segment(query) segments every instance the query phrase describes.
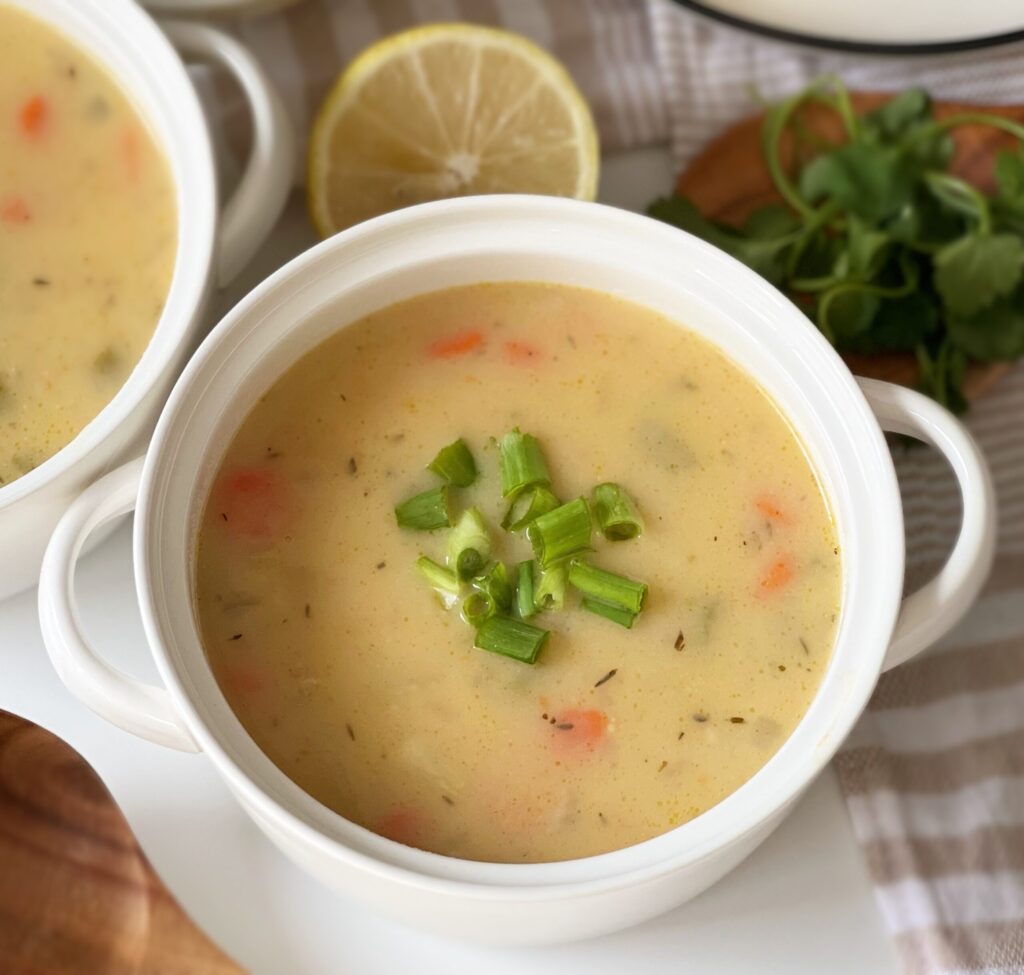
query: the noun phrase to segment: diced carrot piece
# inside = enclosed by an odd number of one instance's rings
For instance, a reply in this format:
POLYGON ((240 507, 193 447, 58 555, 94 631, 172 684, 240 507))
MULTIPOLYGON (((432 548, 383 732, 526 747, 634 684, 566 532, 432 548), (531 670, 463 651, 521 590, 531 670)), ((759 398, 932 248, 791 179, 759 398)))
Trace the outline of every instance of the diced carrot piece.
POLYGON ((213 488, 209 516, 222 525, 224 531, 234 537, 257 543, 269 543, 281 536, 294 517, 296 507, 292 492, 284 478, 269 464, 231 468, 222 474, 213 488))
POLYGON ((769 495, 761 495, 755 501, 755 506, 758 512, 770 521, 777 522, 783 524, 788 524, 791 520, 789 516, 778 503, 775 498, 769 495))
POLYGON ((21 105, 18 114, 18 123, 20 131, 26 136, 32 139, 39 139, 45 132, 49 117, 49 103, 43 96, 37 95, 30 98, 21 105))
POLYGON ((248 697, 261 693, 267 686, 267 679, 263 671, 250 665, 234 664, 223 670, 219 675, 219 680, 229 694, 236 694, 244 697, 248 697))
POLYGON ((477 330, 469 330, 438 340, 429 346, 429 355, 434 358, 446 359, 455 358, 466 354, 480 347, 483 343, 483 334, 477 330))
POLYGON ((422 818, 416 810, 406 806, 398 806, 378 818, 371 828, 375 832, 384 837, 409 846, 419 847, 424 841, 424 826, 422 818))
POLYGON ((596 709, 569 708, 554 714, 555 724, 549 724, 552 746, 561 755, 580 755, 594 752, 604 743, 610 720, 604 711, 596 709))
POLYGON ((540 354, 538 349, 531 345, 517 340, 513 340, 504 342, 504 351, 506 360, 514 364, 526 364, 536 360, 540 354))
POLYGON ((759 584, 759 593, 764 594, 773 593, 786 585, 793 577, 793 569, 789 561, 785 558, 774 561, 762 577, 759 584))
POLYGON ((0 203, 0 215, 4 222, 12 224, 25 224, 31 220, 31 213, 25 200, 19 196, 9 196, 0 203))
POLYGON ((122 132, 120 140, 120 156, 126 175, 131 182, 137 182, 141 166, 141 148, 137 129, 133 126, 129 126, 122 132))

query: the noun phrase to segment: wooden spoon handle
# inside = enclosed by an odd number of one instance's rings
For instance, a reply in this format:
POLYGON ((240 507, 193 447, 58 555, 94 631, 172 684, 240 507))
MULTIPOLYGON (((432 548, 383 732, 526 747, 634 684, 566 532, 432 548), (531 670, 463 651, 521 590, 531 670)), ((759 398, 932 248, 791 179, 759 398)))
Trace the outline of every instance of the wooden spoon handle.
POLYGON ((26 720, 0 710, 0 971, 7 975, 241 975, 243 970, 205 937, 178 905, 145 858, 120 810, 93 769, 64 741, 26 720))

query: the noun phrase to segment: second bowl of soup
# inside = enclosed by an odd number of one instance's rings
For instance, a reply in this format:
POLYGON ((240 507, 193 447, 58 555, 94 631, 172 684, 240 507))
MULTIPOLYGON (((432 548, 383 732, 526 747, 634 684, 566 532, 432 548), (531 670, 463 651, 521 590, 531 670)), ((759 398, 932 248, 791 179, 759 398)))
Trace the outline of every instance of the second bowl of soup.
POLYGON ((65 681, 91 706, 125 728, 172 746, 205 749, 251 814, 283 850, 331 884, 404 920, 450 934, 508 942, 555 941, 617 929, 670 908, 712 883, 761 841, 850 730, 881 669, 916 651, 957 620, 983 580, 992 553, 992 491, 978 451, 955 419, 919 395, 875 382, 860 386, 800 313, 750 271, 690 236, 633 215, 585 204, 525 197, 432 204, 374 221, 314 248, 258 288, 210 336, 174 391, 148 459, 113 474, 74 505, 51 542, 40 595, 46 643, 65 681), (136 502, 136 574, 146 628, 166 690, 145 687, 102 666, 77 629, 69 569, 90 530, 136 502), (942 445, 963 485, 965 523, 949 566, 899 611, 904 559, 899 498, 891 462, 872 405, 885 425, 942 445))
POLYGON ((0 567, 0 598, 35 582, 45 542, 62 510, 86 484, 142 447, 173 378, 193 346, 213 281, 234 275, 274 222, 291 183, 290 128, 274 93, 253 58, 233 40, 209 28, 187 25, 167 28, 182 52, 224 63, 235 73, 254 108, 256 152, 228 215, 219 218, 213 157, 202 112, 181 59, 159 28, 129 0, 0 0, 0 417, 0 538, 6 555, 0 567))

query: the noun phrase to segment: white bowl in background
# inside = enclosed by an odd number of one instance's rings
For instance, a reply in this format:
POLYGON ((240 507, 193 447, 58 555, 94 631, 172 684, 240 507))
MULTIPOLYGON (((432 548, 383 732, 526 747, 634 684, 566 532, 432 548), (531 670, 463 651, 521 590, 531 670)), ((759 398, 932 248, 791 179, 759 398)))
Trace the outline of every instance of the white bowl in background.
POLYGON ((128 96, 169 163, 176 194, 178 246, 169 293, 151 341, 126 382, 106 407, 67 445, 26 475, 0 488, 0 599, 36 583, 45 545, 61 514, 89 483, 143 448, 172 382, 195 345, 206 304, 216 280, 224 284, 243 267, 275 223, 292 185, 295 136, 277 95, 252 54, 221 31, 195 24, 164 24, 165 32, 131 0, 3 0, 45 21, 104 66, 128 96), (188 56, 215 61, 233 73, 251 106, 254 134, 249 164, 234 195, 220 208, 211 140, 198 98, 175 46, 188 56))
POLYGON ((353 898, 409 923, 455 937, 506 943, 539 943, 577 939, 629 926, 676 906, 718 880, 761 842, 838 748, 865 705, 880 673, 934 641, 957 621, 977 594, 993 558, 995 502, 987 469, 972 439, 952 415, 917 393, 888 384, 856 379, 804 315, 753 271, 695 237, 644 217, 599 205, 552 198, 494 196, 431 203, 390 214, 350 229, 302 254, 257 287, 219 323, 184 371, 162 414, 147 457, 128 464, 87 490, 62 520, 47 551, 40 584, 40 620, 48 651, 63 680, 88 706, 125 729, 168 746, 205 751, 242 805, 275 843, 310 872, 353 898), (251 406, 290 365, 337 330, 395 301, 440 288, 493 280, 549 281, 596 288, 654 308, 706 336, 761 384, 785 412, 804 443, 835 514, 843 556, 842 607, 832 659, 809 710, 782 748, 748 782, 706 813, 658 837, 611 853, 553 864, 491 864, 451 858, 402 846, 346 820, 304 793, 268 759, 243 729, 219 689, 202 649, 193 608, 192 559, 196 528, 220 458, 251 406), (137 505, 134 528, 135 578, 146 637, 165 688, 146 685, 114 670, 92 648, 80 630, 73 589, 75 562, 91 531, 137 505), (924 439, 947 455, 963 494, 963 523, 954 551, 936 579, 902 602, 904 543, 900 495, 882 428, 924 439))

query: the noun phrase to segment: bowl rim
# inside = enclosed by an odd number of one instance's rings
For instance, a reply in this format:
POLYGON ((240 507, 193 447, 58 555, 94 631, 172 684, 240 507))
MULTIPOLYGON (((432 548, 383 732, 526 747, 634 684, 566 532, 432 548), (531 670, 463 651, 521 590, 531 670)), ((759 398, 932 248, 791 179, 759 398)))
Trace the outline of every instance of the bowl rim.
MULTIPOLYGON (((857 383, 836 352, 791 303, 753 271, 699 239, 647 217, 608 206, 549 197, 486 196, 427 203, 373 219, 318 244, 292 260, 252 290, 216 326, 187 365, 163 411, 143 469, 133 539, 136 583, 144 629, 159 673, 184 723, 247 810, 261 824, 302 843, 327 859, 438 895, 463 895, 509 902, 587 895, 640 884, 711 857, 759 829, 792 802, 830 760, 863 709, 880 672, 900 602, 904 560, 902 508, 894 467, 881 429, 857 383), (863 452, 843 464, 869 463, 873 490, 871 542, 884 547, 890 557, 882 566, 860 566, 860 586, 879 598, 857 626, 860 640, 839 631, 828 669, 834 668, 840 642, 859 660, 855 680, 841 692, 842 715, 795 761, 789 760, 790 747, 807 721, 807 715, 772 758, 751 779, 705 813, 665 833, 629 847, 580 859, 531 864, 489 863, 459 859, 414 849, 373 834, 325 808, 297 787, 264 756, 259 773, 290 784, 288 806, 269 795, 233 757, 190 698, 184 671, 168 651, 174 610, 165 605, 162 534, 164 497, 168 489, 160 468, 171 464, 180 435, 193 417, 192 388, 209 372, 215 377, 232 333, 295 300, 301 278, 345 261, 351 250, 372 249, 393 234, 429 233, 430 228, 475 219, 498 227, 513 217, 546 220, 561 228, 572 222, 602 227, 607 233, 633 234, 688 249, 701 263, 704 277, 727 276, 733 289, 764 302, 801 337, 796 344, 826 368, 836 393, 859 414, 848 422, 851 435, 859 438, 863 452), (361 848, 328 834, 312 823, 316 811, 344 824, 361 848), (767 802, 749 803, 750 792, 766 793, 767 802)), ((850 598, 845 582, 853 573, 844 557, 844 616, 850 598)), ((828 670, 807 712, 813 712, 828 679, 828 670)), ((281 333, 285 334, 305 317, 299 314, 281 333)), ((197 637, 195 648, 208 668, 197 637)))
POLYGON ((183 349, 193 323, 206 300, 211 278, 218 219, 216 173, 212 143, 197 93, 176 50, 153 19, 133 0, 12 0, 17 11, 41 21, 99 64, 123 93, 154 139, 168 166, 175 197, 177 239, 172 272, 163 307, 142 355, 114 396, 68 443, 18 479, 0 486, 0 513, 54 482, 88 458, 142 404, 183 349), (135 74, 130 85, 124 66, 115 66, 100 52, 94 38, 84 39, 88 32, 103 32, 135 74), (139 92, 139 78, 146 78, 146 106, 139 92))

